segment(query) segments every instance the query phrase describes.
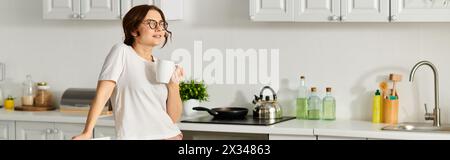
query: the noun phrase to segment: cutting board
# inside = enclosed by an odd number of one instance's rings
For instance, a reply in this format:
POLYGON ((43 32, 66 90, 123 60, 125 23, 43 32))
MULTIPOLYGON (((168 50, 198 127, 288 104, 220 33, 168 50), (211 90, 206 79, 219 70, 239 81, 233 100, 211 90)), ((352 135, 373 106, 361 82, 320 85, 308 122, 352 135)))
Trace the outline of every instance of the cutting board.
MULTIPOLYGON (((61 107, 59 111, 63 113, 74 114, 84 115, 88 115, 89 109, 78 109, 63 107, 61 107)), ((100 115, 112 115, 112 111, 108 111, 106 107, 101 113, 100 115)))
POLYGON ((27 106, 17 106, 13 109, 19 111, 51 111, 56 109, 56 107, 43 107, 27 106))

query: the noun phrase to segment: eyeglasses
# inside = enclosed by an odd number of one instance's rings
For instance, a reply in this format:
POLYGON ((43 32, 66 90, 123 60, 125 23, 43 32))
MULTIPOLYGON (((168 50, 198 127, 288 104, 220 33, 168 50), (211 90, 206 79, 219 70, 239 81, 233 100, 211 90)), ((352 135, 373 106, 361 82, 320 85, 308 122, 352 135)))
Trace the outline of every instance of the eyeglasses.
POLYGON ((159 25, 159 27, 165 29, 163 30, 167 30, 168 26, 168 23, 164 21, 160 21, 159 24, 157 21, 150 19, 146 20, 143 22, 148 25, 150 28, 151 29, 156 29, 157 25, 159 25))

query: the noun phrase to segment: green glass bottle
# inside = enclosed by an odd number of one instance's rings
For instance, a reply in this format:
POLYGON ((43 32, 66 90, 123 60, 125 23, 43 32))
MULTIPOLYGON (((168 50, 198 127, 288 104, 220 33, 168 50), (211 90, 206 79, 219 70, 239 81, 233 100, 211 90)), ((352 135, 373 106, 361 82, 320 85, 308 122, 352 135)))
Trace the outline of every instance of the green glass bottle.
POLYGON ((326 95, 323 99, 323 107, 322 111, 323 111, 322 117, 323 115, 322 119, 327 120, 335 120, 336 118, 335 111, 336 113, 336 101, 334 97, 332 96, 331 91, 331 87, 327 87, 326 90, 326 95))
POLYGON ((312 87, 311 90, 311 95, 308 100, 308 119, 311 120, 320 120, 321 118, 321 110, 322 106, 321 102, 322 102, 321 98, 317 95, 316 88, 317 87, 312 87))
POLYGON ((308 104, 307 99, 308 101, 307 92, 307 88, 305 84, 305 78, 306 77, 302 76, 300 78, 300 85, 298 93, 298 96, 296 100, 296 115, 297 119, 307 119, 308 117, 308 104))

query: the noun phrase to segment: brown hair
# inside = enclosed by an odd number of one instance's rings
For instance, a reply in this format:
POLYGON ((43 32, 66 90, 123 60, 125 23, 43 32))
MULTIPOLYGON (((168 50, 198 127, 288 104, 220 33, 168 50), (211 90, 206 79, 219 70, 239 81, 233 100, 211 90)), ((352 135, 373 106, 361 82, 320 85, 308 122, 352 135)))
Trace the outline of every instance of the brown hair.
MULTIPOLYGON (((133 7, 130 11, 129 9, 128 13, 124 16, 122 23, 123 28, 125 36, 124 44, 131 46, 135 42, 135 38, 133 37, 132 32, 136 31, 141 23, 142 23, 147 14, 150 10, 154 10, 158 12, 162 16, 162 20, 166 22, 165 16, 161 9, 153 5, 141 5, 133 7)), ((164 43, 162 47, 166 45, 169 36, 172 37, 172 32, 166 29, 165 30, 166 34, 164 35, 165 39, 164 43)), ((138 36, 140 35, 139 31, 138 33, 137 32, 138 36)))

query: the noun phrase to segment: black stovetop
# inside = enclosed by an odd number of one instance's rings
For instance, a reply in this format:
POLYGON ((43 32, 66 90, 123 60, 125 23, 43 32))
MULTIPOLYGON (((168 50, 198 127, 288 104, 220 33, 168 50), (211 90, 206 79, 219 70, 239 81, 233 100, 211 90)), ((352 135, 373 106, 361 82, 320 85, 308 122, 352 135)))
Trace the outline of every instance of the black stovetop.
POLYGON ((183 120, 180 122, 191 123, 199 123, 218 124, 227 124, 246 125, 263 125, 265 126, 270 125, 289 120, 296 118, 294 117, 284 117, 277 119, 267 120, 259 119, 255 119, 251 116, 247 116, 246 118, 242 119, 217 119, 212 117, 214 116, 203 116, 205 117, 200 117, 191 119, 183 120))

